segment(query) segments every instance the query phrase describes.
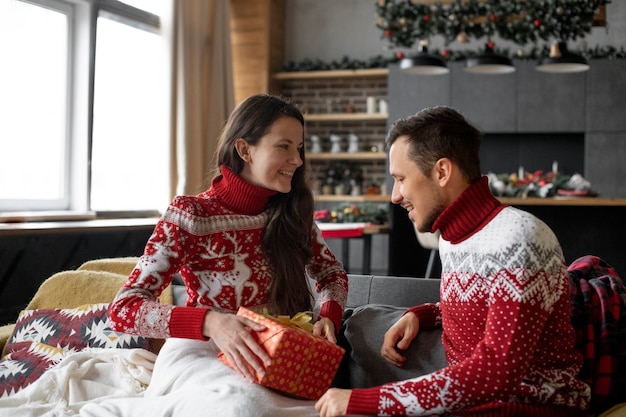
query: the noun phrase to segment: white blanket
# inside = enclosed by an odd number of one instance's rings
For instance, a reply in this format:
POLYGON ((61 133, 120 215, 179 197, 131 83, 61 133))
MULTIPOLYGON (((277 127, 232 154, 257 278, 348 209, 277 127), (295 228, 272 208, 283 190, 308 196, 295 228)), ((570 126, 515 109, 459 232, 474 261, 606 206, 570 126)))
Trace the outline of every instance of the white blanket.
POLYGON ((234 417, 298 417, 319 416, 314 407, 314 401, 300 400, 287 397, 255 384, 248 382, 217 359, 217 349, 213 343, 180 339, 170 339, 165 343, 158 356, 141 349, 126 350, 118 349, 87 350, 69 355, 60 364, 46 372, 39 380, 10 397, 0 398, 0 417, 68 417, 72 416, 97 417, 165 416, 188 417, 205 416, 234 417))
POLYGON ((156 357, 153 353, 142 349, 86 349, 82 351, 68 354, 59 364, 45 372, 38 380, 11 396, 0 398, 0 416, 74 416, 90 401, 105 401, 109 399, 142 395, 151 377, 156 357))

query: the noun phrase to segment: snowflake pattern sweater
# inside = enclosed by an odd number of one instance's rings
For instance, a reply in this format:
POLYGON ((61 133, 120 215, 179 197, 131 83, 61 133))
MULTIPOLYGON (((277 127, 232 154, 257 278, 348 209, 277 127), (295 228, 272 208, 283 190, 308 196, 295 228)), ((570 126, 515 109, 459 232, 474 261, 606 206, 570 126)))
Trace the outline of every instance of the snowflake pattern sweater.
POLYGON ((444 330, 442 338, 449 366, 428 375, 371 388, 353 390, 348 405, 348 414, 408 415, 417 416, 444 414, 458 416, 573 416, 589 407, 590 388, 577 378, 581 364, 581 356, 574 348, 574 332, 570 320, 571 312, 568 281, 562 250, 552 231, 540 220, 526 212, 502 205, 492 196, 486 177, 469 188, 438 217, 432 229, 442 231, 439 249, 442 262, 440 303, 413 307, 406 311, 416 313, 422 329, 441 324, 444 330))
MULTIPOLYGON (((161 338, 174 337, 196 339, 205 339, 201 330, 207 310, 235 313, 239 307, 258 308, 268 304, 268 290, 271 278, 271 267, 262 249, 262 239, 267 218, 266 206, 269 198, 277 192, 249 184, 226 167, 222 167, 220 176, 215 178, 210 189, 196 196, 177 196, 157 224, 137 265, 111 305, 110 318, 114 330, 148 337, 161 338), (187 290, 186 306, 161 305, 156 299, 171 282, 176 273, 180 273, 187 290)), ((341 264, 326 245, 318 228, 313 226, 313 256, 306 268, 307 275, 316 282, 321 317, 329 317, 339 327, 347 295, 347 275, 341 264)))

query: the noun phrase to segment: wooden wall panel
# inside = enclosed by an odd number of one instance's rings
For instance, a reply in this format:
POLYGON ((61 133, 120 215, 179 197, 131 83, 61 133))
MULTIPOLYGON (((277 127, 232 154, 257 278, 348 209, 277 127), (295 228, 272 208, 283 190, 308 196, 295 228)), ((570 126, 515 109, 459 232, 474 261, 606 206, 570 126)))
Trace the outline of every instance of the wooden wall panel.
POLYGON ((283 63, 284 51, 284 28, 285 0, 231 0, 231 39, 233 63, 235 98, 237 103, 253 94, 273 91, 272 73, 279 70, 283 63))
POLYGON ((284 63, 284 52, 285 34, 284 23, 286 12, 286 4, 285 0, 272 0, 270 6, 270 16, 269 27, 270 31, 269 36, 269 91, 274 92, 278 87, 277 83, 271 75, 280 71, 284 63))

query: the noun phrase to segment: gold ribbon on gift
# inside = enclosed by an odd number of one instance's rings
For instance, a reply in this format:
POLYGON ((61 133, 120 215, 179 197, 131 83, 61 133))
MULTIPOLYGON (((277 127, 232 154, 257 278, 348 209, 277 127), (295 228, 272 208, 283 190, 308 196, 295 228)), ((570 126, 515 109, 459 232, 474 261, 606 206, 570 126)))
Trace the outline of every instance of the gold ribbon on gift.
POLYGON ((267 308, 263 308, 263 316, 269 319, 277 321, 284 324, 291 325, 295 326, 304 330, 308 332, 308 333, 312 333, 313 329, 313 313, 309 311, 296 313, 294 316, 282 315, 274 316, 268 313, 267 308))

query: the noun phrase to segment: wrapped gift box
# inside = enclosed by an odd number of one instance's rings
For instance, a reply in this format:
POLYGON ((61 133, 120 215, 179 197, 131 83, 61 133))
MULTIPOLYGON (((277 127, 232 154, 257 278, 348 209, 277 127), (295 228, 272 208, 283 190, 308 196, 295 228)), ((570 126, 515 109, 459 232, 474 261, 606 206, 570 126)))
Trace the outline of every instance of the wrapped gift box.
MULTIPOLYGON (((297 326, 270 318, 242 307, 238 311, 237 315, 245 317, 265 326, 265 330, 255 333, 259 343, 264 347, 272 359, 271 364, 265 367, 265 374, 262 378, 256 375, 256 381, 263 385, 297 397, 316 400, 328 389, 337 371, 344 353, 344 349, 297 326)), ((232 366, 220 352, 219 358, 228 365, 232 366)))

